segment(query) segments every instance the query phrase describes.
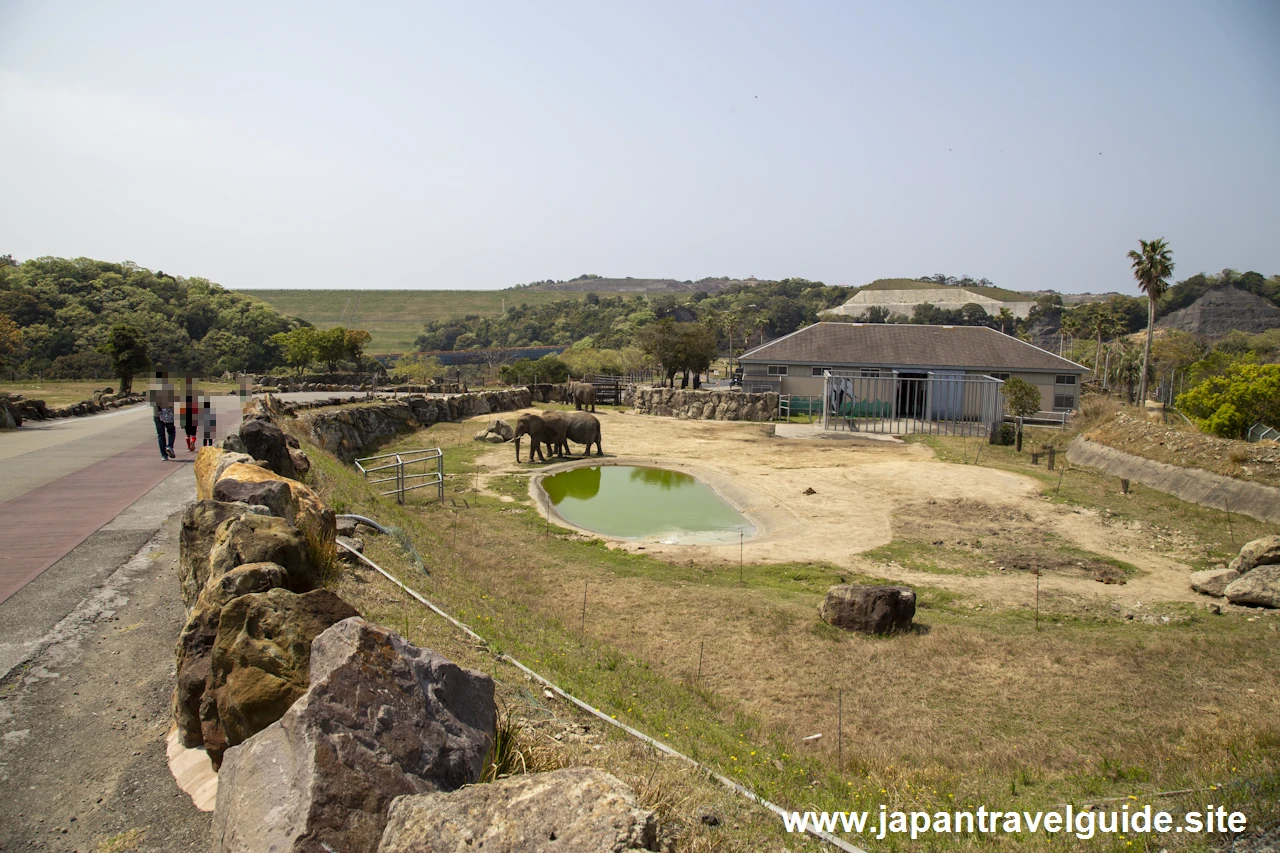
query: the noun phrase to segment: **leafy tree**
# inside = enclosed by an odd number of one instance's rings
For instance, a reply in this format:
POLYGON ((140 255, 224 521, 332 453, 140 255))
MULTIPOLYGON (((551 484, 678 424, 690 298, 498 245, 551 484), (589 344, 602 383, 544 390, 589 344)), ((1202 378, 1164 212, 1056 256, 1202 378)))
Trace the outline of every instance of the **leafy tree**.
POLYGON ((1220 376, 1212 377, 1176 398, 1178 407, 1199 421, 1201 427, 1207 431, 1226 438, 1244 438, 1252 424, 1259 422, 1275 427, 1280 425, 1280 364, 1261 365, 1243 362, 1233 366, 1220 376))
POLYGON ((696 379, 707 371, 718 355, 718 349, 715 331, 701 323, 678 324, 678 334, 676 354, 678 367, 684 374, 682 387, 688 387, 690 372, 695 376, 695 388, 699 383, 696 379))
POLYGON ((24 351, 23 333, 15 321, 4 314, 0 314, 0 370, 7 365, 11 366, 17 362, 19 355, 24 351))
POLYGON ((680 369, 679 358, 680 335, 676 322, 668 317, 648 325, 639 333, 638 337, 641 349, 663 367, 667 383, 674 387, 674 377, 680 369))
POLYGON ((888 321, 890 314, 889 309, 883 306, 873 305, 867 309, 864 316, 865 322, 876 324, 882 324, 888 321))
POLYGON ((319 360, 325 362, 328 373, 336 372, 337 366, 347 355, 347 330, 340 326, 324 331, 318 331, 314 333, 315 357, 319 360))
POLYGON ((312 327, 307 326, 274 335, 271 340, 279 349, 283 356, 286 364, 295 368, 300 376, 308 365, 319 357, 318 352, 317 331, 312 327))
POLYGON ((500 373, 501 380, 509 384, 554 383, 566 382, 569 377, 569 368, 564 362, 551 354, 535 360, 521 359, 502 367, 500 373))
POLYGON ((1150 362, 1150 355, 1155 321, 1156 305, 1167 289, 1167 280, 1172 274, 1174 267, 1171 251, 1163 237, 1152 241, 1139 240, 1140 250, 1130 250, 1128 254, 1134 275, 1140 288, 1148 297, 1149 305, 1147 329, 1138 396, 1138 405, 1145 405, 1150 362))
POLYGON ((1041 403, 1041 395, 1039 389, 1030 383, 1018 377, 1011 377, 1003 382, 1006 410, 1015 417, 1027 417, 1039 411, 1041 403))
POLYGON ((122 395, 130 393, 134 375, 147 369, 151 364, 151 360, 147 341, 137 329, 127 324, 119 323, 110 328, 106 342, 99 350, 110 359, 112 368, 119 379, 119 393, 122 395))
POLYGON ((430 384, 443 377, 446 371, 445 367, 438 357, 421 353, 417 353, 401 356, 395 363, 395 370, 399 374, 415 383, 424 384, 430 384))
POLYGON ((372 336, 368 331, 360 329, 349 329, 345 331, 344 350, 344 356, 359 368, 364 357, 364 349, 370 341, 372 336))
POLYGON ((1007 334, 1006 329, 1014 329, 1016 317, 1007 307, 1001 307, 996 318, 1000 321, 1000 330, 1002 334, 1007 334))

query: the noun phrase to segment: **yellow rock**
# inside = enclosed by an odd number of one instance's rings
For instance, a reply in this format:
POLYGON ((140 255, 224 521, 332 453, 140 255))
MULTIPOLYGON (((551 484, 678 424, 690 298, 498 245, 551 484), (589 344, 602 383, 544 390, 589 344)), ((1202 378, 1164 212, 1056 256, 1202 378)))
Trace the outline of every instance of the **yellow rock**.
MULTIPOLYGON (((336 534, 336 522, 334 514, 324 503, 317 494, 303 483, 276 474, 268 469, 242 462, 237 462, 228 466, 219 474, 214 482, 227 478, 252 483, 274 480, 281 481, 287 484, 297 508, 294 522, 299 530, 316 529, 330 539, 336 534)), ((212 495, 212 484, 210 484, 210 495, 212 495)))
POLYGON ((212 499, 213 486, 216 481, 216 470, 218 459, 226 453, 222 449, 210 446, 200 447, 195 459, 194 466, 196 485, 196 494, 197 500, 207 500, 212 499))

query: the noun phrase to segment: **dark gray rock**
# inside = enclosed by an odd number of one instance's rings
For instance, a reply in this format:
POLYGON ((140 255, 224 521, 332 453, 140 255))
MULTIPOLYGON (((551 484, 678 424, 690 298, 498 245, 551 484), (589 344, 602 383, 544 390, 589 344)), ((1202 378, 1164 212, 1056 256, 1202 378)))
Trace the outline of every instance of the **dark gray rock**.
POLYGON ((378 853, 470 853, 478 849, 490 853, 613 853, 660 850, 655 814, 639 807, 632 791, 618 779, 596 768, 574 767, 552 772, 521 775, 452 792, 400 797, 393 802, 378 853))
POLYGON ((297 474, 284 433, 272 423, 266 420, 251 420, 241 424, 240 437, 250 455, 255 459, 265 461, 272 471, 282 476, 296 479, 297 474))
POLYGON ((213 497, 215 501, 234 502, 266 506, 272 515, 294 522, 297 514, 297 507, 292 492, 287 483, 281 480, 267 480, 251 482, 225 477, 215 483, 213 489, 213 497))
POLYGON ((831 586, 821 608, 821 617, 825 622, 844 629, 869 634, 888 634, 911 631, 916 604, 915 592, 908 587, 853 584, 831 586))
POLYGON ((346 853, 374 853, 379 845, 391 801, 399 796, 453 790, 478 781, 495 732, 496 714, 493 681, 486 675, 466 670, 430 650, 415 648, 390 631, 355 617, 334 625, 314 640, 311 653, 309 690, 277 722, 224 754, 213 824, 213 850, 219 853, 299 853, 329 849, 346 853))

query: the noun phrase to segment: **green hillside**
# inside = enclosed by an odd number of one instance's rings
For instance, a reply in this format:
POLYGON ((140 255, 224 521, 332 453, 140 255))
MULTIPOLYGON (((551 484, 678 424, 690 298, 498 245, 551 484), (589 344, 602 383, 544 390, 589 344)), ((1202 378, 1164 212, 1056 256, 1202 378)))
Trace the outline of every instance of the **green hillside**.
POLYGON ((374 355, 412 351, 415 339, 422 333, 424 323, 473 315, 494 316, 501 314, 504 304, 509 309, 524 303, 531 306, 567 300, 579 300, 587 296, 585 292, 506 291, 382 290, 355 290, 256 289, 239 291, 265 301, 284 314, 301 318, 322 329, 341 324, 349 328, 361 328, 370 332, 373 337, 366 351, 374 355))

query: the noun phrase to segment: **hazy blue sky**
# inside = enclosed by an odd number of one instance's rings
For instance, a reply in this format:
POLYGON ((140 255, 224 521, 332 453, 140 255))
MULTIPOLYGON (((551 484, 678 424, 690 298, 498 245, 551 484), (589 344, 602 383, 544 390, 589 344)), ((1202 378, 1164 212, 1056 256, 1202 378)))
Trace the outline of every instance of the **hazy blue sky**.
POLYGON ((1280 274, 1280 4, 1273 0, 1190 3, 594 3, 568 4, 66 3, 0 1, 0 253, 96 257, 211 278, 228 287, 492 288, 583 273, 637 277, 796 276, 848 285, 896 275, 968 274, 1019 289, 1135 291, 1124 254, 1141 238, 1166 237, 1174 250, 1177 278, 1226 266, 1280 274))

